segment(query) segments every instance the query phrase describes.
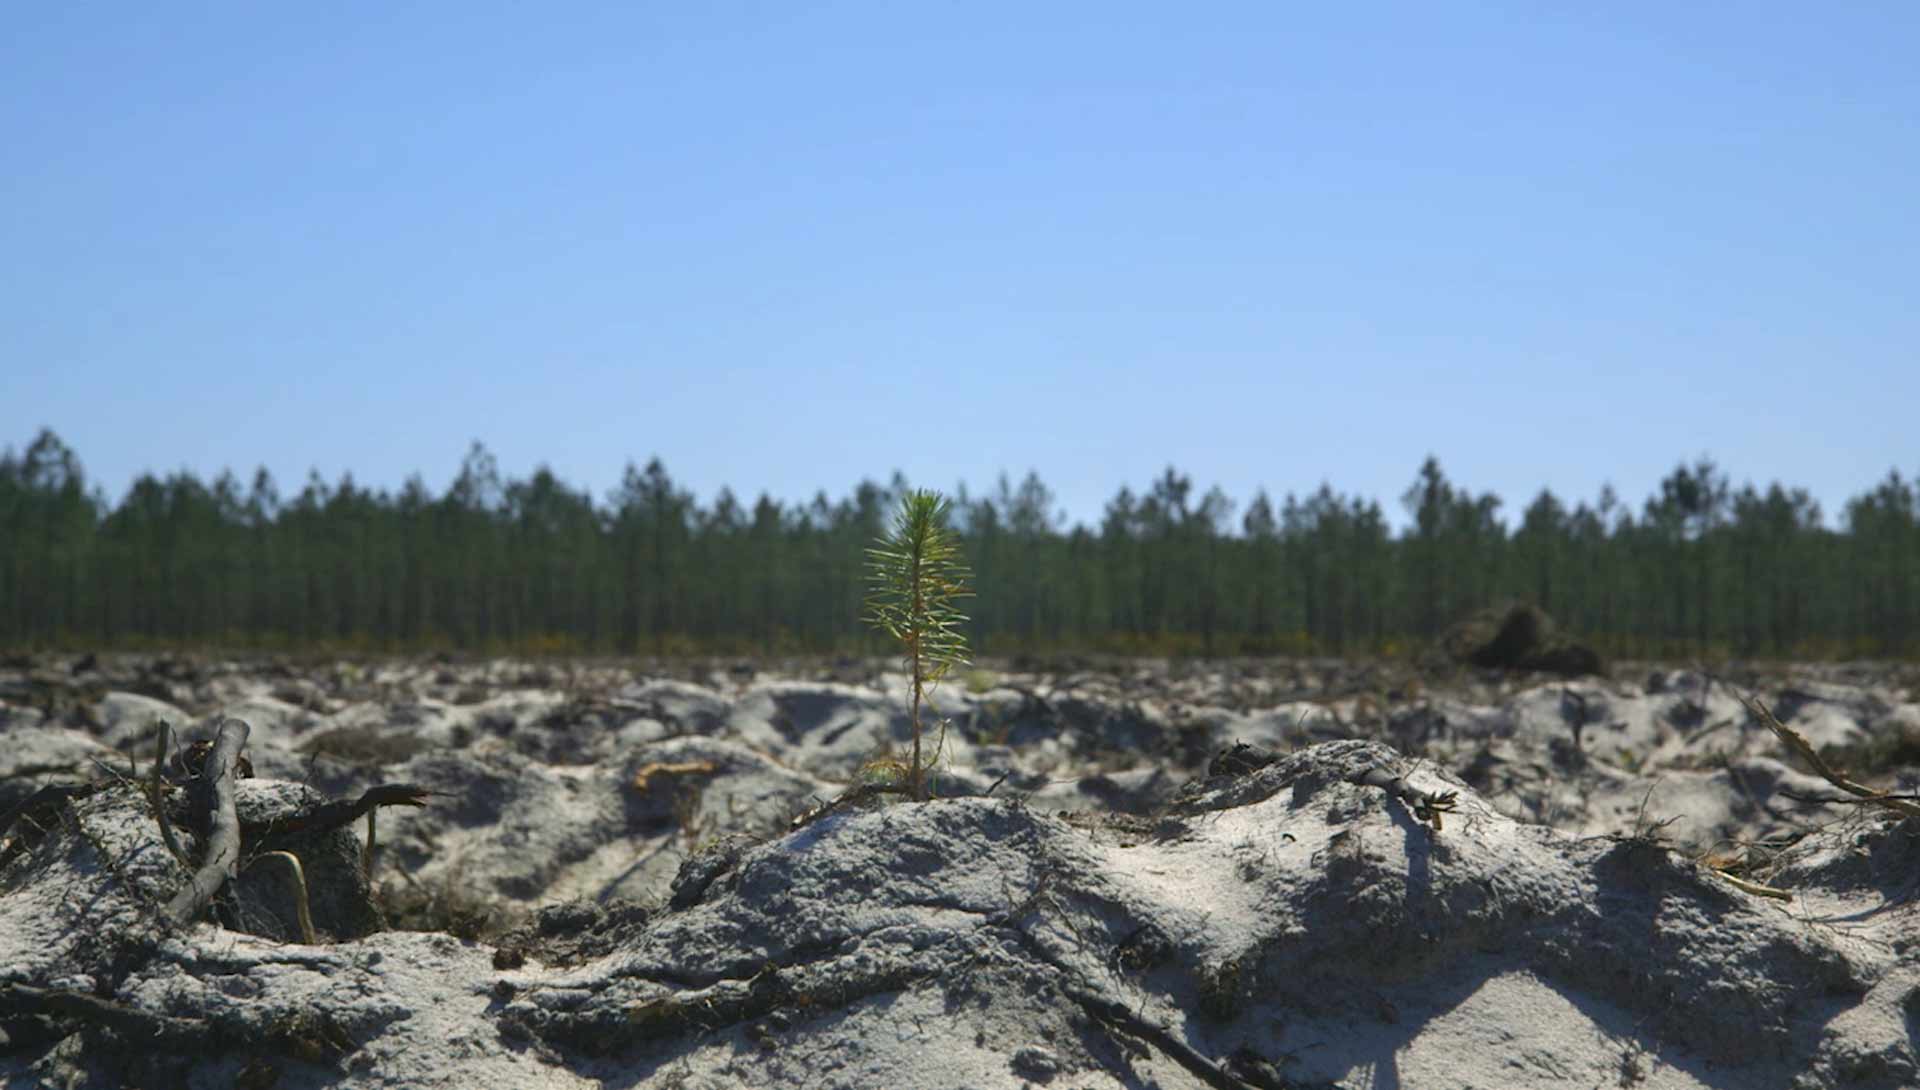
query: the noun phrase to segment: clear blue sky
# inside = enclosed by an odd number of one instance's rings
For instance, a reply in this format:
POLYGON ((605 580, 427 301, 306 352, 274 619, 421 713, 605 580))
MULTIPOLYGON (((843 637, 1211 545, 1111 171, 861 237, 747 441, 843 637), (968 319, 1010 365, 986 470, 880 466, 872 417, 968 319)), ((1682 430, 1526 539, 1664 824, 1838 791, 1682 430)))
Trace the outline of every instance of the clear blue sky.
POLYGON ((1505 4, 482 4, 15 4, 0 39, 0 436, 18 451, 42 425, 56 429, 116 501, 137 472, 270 468, 290 494, 310 471, 393 487, 414 471, 443 489, 476 438, 515 476, 542 464, 603 496, 629 461, 657 456, 705 501, 722 485, 794 501, 902 470, 913 483, 947 488, 1037 469, 1074 518, 1092 520, 1121 484, 1141 488, 1169 463, 1239 499, 1333 486, 1380 499, 1390 512, 1430 451, 1457 484, 1502 494, 1510 519, 1541 486, 1589 500, 1607 480, 1636 505, 1678 461, 1709 453, 1735 477, 1808 486, 1829 511, 1895 469, 1920 468, 1920 4, 1726 4, 1505 4))

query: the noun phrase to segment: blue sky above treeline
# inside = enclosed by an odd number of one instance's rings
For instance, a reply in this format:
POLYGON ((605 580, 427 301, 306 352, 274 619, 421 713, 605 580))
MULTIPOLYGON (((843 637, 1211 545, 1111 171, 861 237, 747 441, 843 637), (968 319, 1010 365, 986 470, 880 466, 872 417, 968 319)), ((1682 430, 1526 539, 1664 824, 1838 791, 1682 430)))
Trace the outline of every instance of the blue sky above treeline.
POLYGON ((1333 487, 1381 501, 1390 516, 1429 452, 1462 487, 1502 495, 1509 520, 1542 487, 1590 501, 1607 482, 1636 504, 1681 462, 1709 454, 1740 481, 1806 486, 1831 516, 1894 468, 1920 472, 1920 310, 1910 265, 1920 246, 1912 180, 1920 176, 1920 9, 1910 4, 1610 5, 1571 15, 1528 4, 1415 5, 572 5, 41 6, 12 13, 0 45, 0 247, 0 442, 54 428, 114 498, 141 472, 271 469, 286 491, 315 471, 393 489, 415 472, 442 491, 477 438, 519 477, 542 465, 600 497, 653 455, 705 500, 722 488, 798 501, 901 470, 913 483, 950 489, 1038 471, 1074 521, 1093 521, 1120 486, 1145 487, 1169 464, 1239 500, 1333 487))

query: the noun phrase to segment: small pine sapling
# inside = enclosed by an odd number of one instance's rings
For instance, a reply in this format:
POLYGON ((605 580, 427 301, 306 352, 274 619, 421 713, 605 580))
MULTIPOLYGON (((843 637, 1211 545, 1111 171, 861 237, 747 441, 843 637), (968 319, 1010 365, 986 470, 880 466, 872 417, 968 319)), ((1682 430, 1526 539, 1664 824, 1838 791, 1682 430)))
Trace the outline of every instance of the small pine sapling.
POLYGON ((931 760, 923 762, 921 708, 938 682, 956 666, 968 665, 966 638, 960 627, 968 620, 956 607, 957 600, 972 595, 966 585, 968 573, 960 557, 956 537, 945 524, 951 505, 935 491, 915 490, 903 496, 890 533, 880 538, 868 551, 872 590, 866 602, 866 620, 902 643, 911 677, 910 689, 913 750, 907 772, 907 788, 917 802, 929 798, 926 775, 931 760))

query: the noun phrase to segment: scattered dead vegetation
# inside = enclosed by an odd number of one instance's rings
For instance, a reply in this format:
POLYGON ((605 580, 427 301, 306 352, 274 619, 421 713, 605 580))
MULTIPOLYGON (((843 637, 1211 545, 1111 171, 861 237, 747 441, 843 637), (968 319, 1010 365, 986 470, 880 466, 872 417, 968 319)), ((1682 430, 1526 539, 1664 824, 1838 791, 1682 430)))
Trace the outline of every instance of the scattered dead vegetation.
POLYGON ((1753 716, 1785 744, 1789 750, 1829 783, 1853 798, 1806 798, 1788 792, 1788 796, 1803 801, 1813 801, 1834 804, 1863 804, 1881 808, 1908 817, 1920 817, 1920 801, 1913 796, 1896 795, 1880 791, 1852 780, 1846 772, 1834 767, 1798 732, 1784 725, 1756 698, 1743 696, 1743 702, 1753 716))

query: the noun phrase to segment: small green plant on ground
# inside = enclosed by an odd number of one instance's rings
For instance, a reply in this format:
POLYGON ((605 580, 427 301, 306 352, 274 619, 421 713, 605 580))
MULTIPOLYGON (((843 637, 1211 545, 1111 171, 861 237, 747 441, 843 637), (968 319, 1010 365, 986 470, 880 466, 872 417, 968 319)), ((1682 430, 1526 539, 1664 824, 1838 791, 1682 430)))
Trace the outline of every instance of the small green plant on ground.
POLYGON ((914 490, 902 497, 891 531, 868 549, 872 591, 866 602, 866 620, 902 644, 909 669, 913 749, 907 771, 907 788, 917 802, 928 798, 926 775, 931 760, 923 760, 921 710, 939 681, 955 667, 968 665, 966 638, 960 627, 968 620, 957 608, 958 600, 971 595, 966 585, 968 572, 960 558, 957 541, 946 522, 951 505, 935 491, 914 490))

